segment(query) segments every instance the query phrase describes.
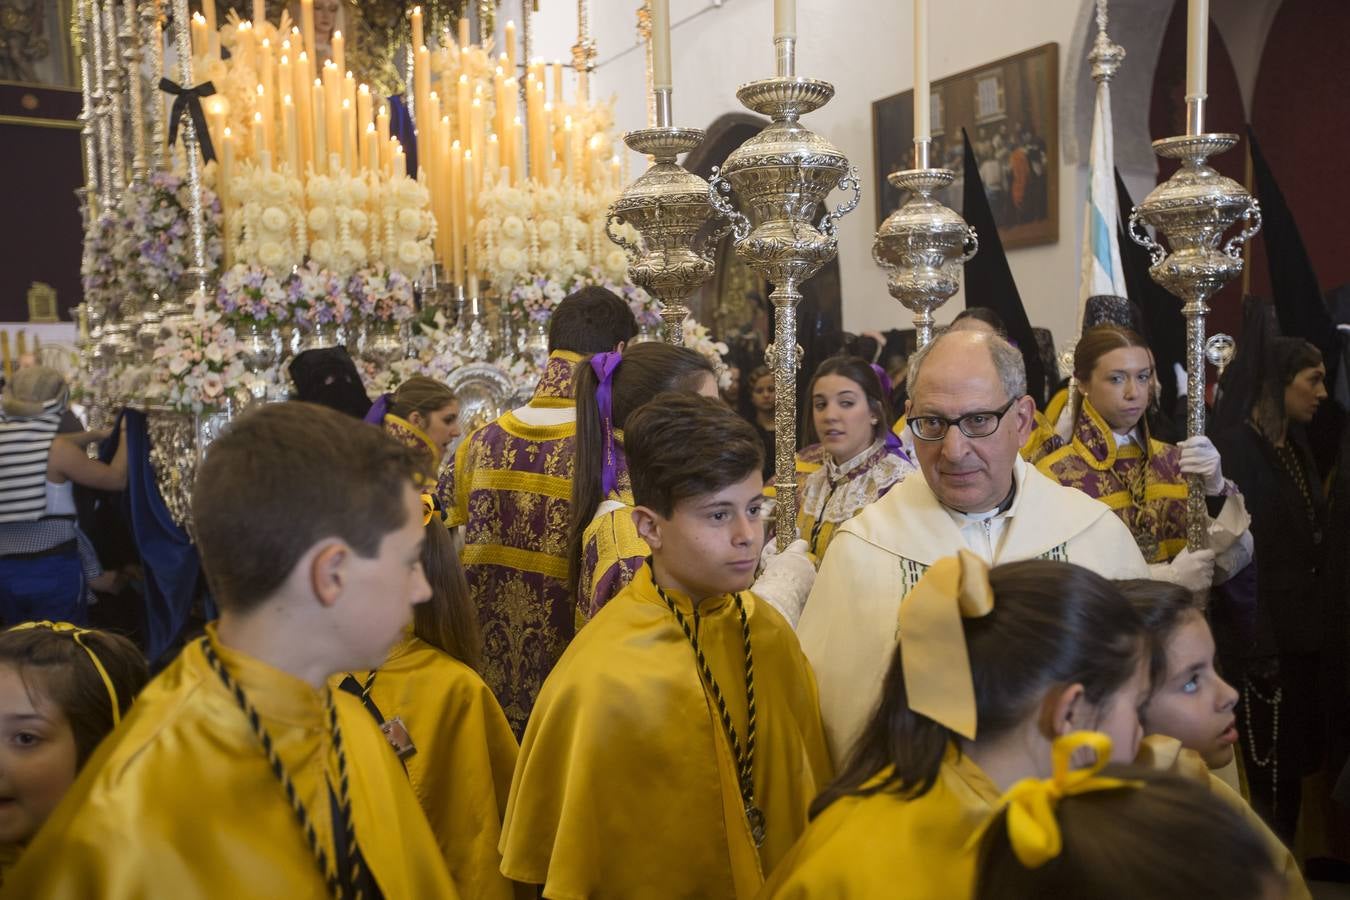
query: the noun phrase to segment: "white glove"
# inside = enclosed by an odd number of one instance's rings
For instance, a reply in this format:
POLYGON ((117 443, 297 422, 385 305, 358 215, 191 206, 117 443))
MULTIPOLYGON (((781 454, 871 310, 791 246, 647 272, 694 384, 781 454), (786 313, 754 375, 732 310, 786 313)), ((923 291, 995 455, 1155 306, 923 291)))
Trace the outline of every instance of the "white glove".
POLYGON ((1150 573, 1152 578, 1177 584, 1195 593, 1208 591, 1213 584, 1215 565, 1215 553, 1211 550, 1205 549, 1194 552, 1184 548, 1170 563, 1150 565, 1150 573))
POLYGON ((761 573, 751 587, 751 591, 779 611, 794 630, 815 580, 816 569, 807 551, 806 540, 797 539, 781 552, 777 552, 775 542, 766 543, 761 555, 761 573))
POLYGON ((1248 565, 1254 557, 1254 541, 1250 531, 1245 531, 1225 550, 1217 554, 1215 558, 1215 569, 1214 584, 1221 584, 1228 580, 1248 565))
POLYGON ((1181 450, 1180 466, 1182 473, 1189 475, 1198 475, 1202 477, 1205 491, 1207 496, 1219 496, 1224 492, 1225 484, 1221 469, 1221 459, 1218 451, 1207 437, 1201 435, 1189 438, 1176 444, 1181 450))

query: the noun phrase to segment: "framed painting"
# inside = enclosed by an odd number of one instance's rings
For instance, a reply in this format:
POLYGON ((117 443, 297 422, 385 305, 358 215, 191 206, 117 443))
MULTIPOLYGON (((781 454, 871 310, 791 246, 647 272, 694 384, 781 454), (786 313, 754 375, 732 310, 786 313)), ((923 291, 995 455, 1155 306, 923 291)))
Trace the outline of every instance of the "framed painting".
MULTIPOLYGON (((1050 43, 931 83, 931 164, 953 170, 957 179, 938 196, 945 205, 962 212, 964 189, 962 127, 968 133, 1005 249, 1057 242, 1059 185, 1057 116, 1058 44, 1050 43)), ((906 199, 886 181, 888 173, 913 166, 913 90, 876 100, 872 105, 878 225, 906 199)))

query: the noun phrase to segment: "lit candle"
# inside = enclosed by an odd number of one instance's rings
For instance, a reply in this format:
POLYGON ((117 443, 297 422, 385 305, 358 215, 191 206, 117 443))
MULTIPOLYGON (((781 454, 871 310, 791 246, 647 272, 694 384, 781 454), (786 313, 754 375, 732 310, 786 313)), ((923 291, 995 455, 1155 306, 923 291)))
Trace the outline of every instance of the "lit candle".
POLYGON ((304 43, 303 35, 300 28, 296 26, 292 26, 290 33, 286 42, 293 48, 295 53, 308 48, 304 43))
POLYGON ((307 52, 303 51, 298 56, 296 65, 292 67, 293 83, 291 89, 296 101, 297 116, 300 128, 299 134, 301 177, 307 172, 314 159, 314 123, 311 107, 312 93, 309 62, 307 52))
POLYGON ((452 233, 452 263, 454 284, 464 284, 464 259, 463 254, 465 219, 463 188, 463 151, 459 141, 454 141, 450 151, 450 190, 452 233))
POLYGON ((1201 99, 1207 97, 1207 44, 1209 25, 1209 0, 1189 0, 1188 15, 1186 78, 1186 100, 1201 99))
POLYGON ((206 107, 209 131, 213 141, 218 142, 222 139, 227 118, 227 100, 223 97, 217 96, 211 98, 206 107))
POLYGON ((524 142, 522 138, 523 131, 521 118, 517 115, 512 124, 512 136, 513 158, 512 170, 513 184, 518 186, 526 179, 526 166, 524 142))
POLYGON ((913 118, 915 141, 930 140, 930 93, 928 73, 927 12, 928 0, 913 0, 914 62, 914 103, 913 118))
POLYGON ((374 123, 372 111, 373 105, 372 97, 369 86, 364 83, 358 86, 356 97, 357 116, 359 129, 364 132, 366 126, 374 123))
POLYGON ((651 34, 653 67, 653 82, 655 90, 671 89, 673 85, 670 49, 670 31, 669 0, 652 0, 651 34))
POLYGON ((260 124, 265 148, 270 151, 275 147, 272 131, 274 126, 274 112, 270 95, 261 83, 257 87, 256 111, 256 122, 260 124))
POLYGON ((202 6, 206 29, 208 45, 208 53, 213 57, 219 57, 219 48, 217 26, 216 9, 214 0, 202 0, 202 6))
POLYGON ((326 141, 329 154, 339 153, 341 149, 341 87, 338 72, 331 60, 324 63, 323 72, 324 106, 326 113, 326 141))
POLYGON ((517 30, 514 20, 508 20, 504 28, 504 38, 505 50, 508 60, 507 72, 511 74, 515 74, 517 62, 517 47, 516 36, 517 30))
POLYGON ((472 151, 464 152, 463 165, 463 190, 465 214, 465 224, 464 237, 466 249, 466 271, 467 287, 473 296, 477 296, 477 267, 474 237, 476 214, 475 200, 476 196, 474 177, 475 168, 472 151))
POLYGON ((277 59, 275 75, 276 92, 277 96, 283 96, 290 93, 293 89, 293 81, 289 56, 286 52, 286 46, 284 43, 282 53, 277 59))
POLYGON ((254 151, 255 161, 260 165, 267 154, 266 145, 266 141, 264 133, 263 116, 261 112, 255 112, 254 116, 253 125, 254 151))
POLYGON ((450 157, 451 135, 449 116, 443 116, 437 124, 436 157, 436 168, 440 181, 441 189, 438 196, 433 199, 438 226, 437 239, 437 254, 446 270, 450 271, 455 244, 455 236, 450 195, 452 184, 450 173, 450 157))
POLYGON ((256 37, 251 22, 245 20, 238 25, 236 31, 236 37, 235 52, 243 63, 250 68, 254 68, 256 64, 256 37))
POLYGON ((327 123, 325 90, 319 79, 315 79, 311 93, 313 149, 311 161, 317 175, 326 172, 327 154, 327 123))
POLYGON ((460 75, 456 88, 456 113, 458 125, 458 139, 463 147, 468 147, 470 143, 470 87, 468 75, 460 75))
POLYGON ((394 177, 401 177, 406 175, 406 158, 402 147, 396 143, 393 152, 393 173, 394 177))
POLYGON ((293 175, 299 175, 301 171, 300 165, 298 131, 298 123, 296 109, 290 94, 283 96, 282 102, 283 114, 282 118, 283 138, 287 161, 293 175))
POLYGON ((486 154, 484 168, 487 173, 491 176, 495 176, 500 168, 500 159, 499 140, 496 133, 488 135, 486 143, 486 154))
POLYGON ((346 72, 345 59, 345 40, 340 30, 333 30, 331 41, 331 54, 333 62, 339 72, 346 72))
POLYGON ((382 104, 379 108, 376 118, 376 127, 379 140, 378 144, 381 156, 379 161, 381 171, 385 170, 389 161, 389 151, 388 147, 390 132, 390 122, 388 108, 382 104))
POLYGON ((220 169, 217 188, 222 210, 222 221, 224 264, 227 269, 232 264, 233 252, 230 224, 232 213, 231 181, 233 177, 234 165, 234 142, 230 127, 224 127, 221 137, 220 169))
POLYGON ((428 96, 425 119, 426 127, 419 130, 419 166, 428 172, 433 192, 440 189, 439 173, 434 168, 437 160, 436 145, 441 117, 439 94, 431 92, 428 96))
POLYGON ((345 76, 342 83, 342 96, 352 107, 354 111, 357 109, 357 88, 353 73, 348 71, 345 76))
POLYGON ((313 5, 313 0, 300 0, 301 24, 305 52, 309 53, 310 69, 305 73, 307 81, 315 77, 314 65, 317 65, 318 55, 315 40, 313 5))
POLYGON ((379 140, 375 125, 372 123, 367 125, 365 133, 364 152, 365 171, 371 174, 379 174, 379 140))
POLYGON ((553 96, 553 102, 555 106, 561 106, 563 99, 563 64, 560 62, 555 62, 552 66, 553 96))
POLYGON ((428 48, 424 45, 419 45, 414 60, 414 80, 415 114, 420 115, 422 110, 427 109, 426 105, 430 91, 430 60, 428 48))
MULTIPOLYGON (((259 48, 259 77, 260 85, 265 88, 266 94, 269 101, 276 96, 276 90, 273 51, 270 40, 264 38, 261 42, 259 48)), ((275 113, 269 108, 263 110, 270 129, 275 113)))
POLYGON ((797 35, 796 20, 796 0, 775 0, 774 7, 774 38, 785 37, 795 39, 797 35))
POLYGON ((425 43, 423 29, 423 14, 420 6, 415 6, 411 13, 411 21, 412 47, 421 47, 425 43))
POLYGON ((190 31, 193 57, 204 56, 209 52, 209 41, 207 36, 206 21, 201 13, 194 13, 191 19, 191 26, 190 31))
POLYGON ((462 49, 466 49, 470 43, 469 25, 470 25, 468 14, 461 16, 458 22, 458 30, 459 44, 462 49))
POLYGON ((566 116, 563 131, 563 142, 564 174, 570 182, 575 177, 575 167, 574 130, 571 116, 566 116))
POLYGON ((485 113, 481 99, 475 97, 470 107, 471 129, 471 144, 465 153, 472 152, 475 164, 475 187, 481 184, 485 137, 485 113))

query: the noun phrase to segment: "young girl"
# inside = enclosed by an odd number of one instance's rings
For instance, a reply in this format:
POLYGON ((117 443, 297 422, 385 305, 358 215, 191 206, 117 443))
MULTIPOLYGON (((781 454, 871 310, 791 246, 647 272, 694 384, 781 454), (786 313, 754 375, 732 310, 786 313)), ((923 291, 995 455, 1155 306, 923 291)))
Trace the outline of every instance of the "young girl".
POLYGON ((1157 579, 1175 582, 1195 591, 1205 591, 1243 568, 1251 559, 1251 537, 1247 532, 1248 516, 1237 488, 1223 477, 1218 452, 1208 438, 1199 435, 1172 446, 1151 438, 1145 417, 1153 392, 1153 357, 1143 339, 1135 332, 1113 325, 1102 325, 1085 332, 1075 348, 1074 373, 1080 397, 1074 416, 1071 443, 1047 455, 1037 464, 1039 469, 1062 484, 1072 486, 1108 504, 1129 528, 1157 579), (1189 474, 1202 477, 1211 513, 1225 528, 1211 537, 1211 547, 1192 552, 1186 548, 1186 478, 1189 474))
POLYGON ((857 356, 835 356, 823 361, 813 376, 808 392, 813 407, 808 429, 808 441, 819 442, 824 452, 824 464, 806 477, 802 485, 797 524, 799 536, 807 541, 807 550, 817 563, 823 555, 836 528, 883 495, 916 469, 890 428, 892 418, 884 387, 875 369, 857 356))
POLYGON ((760 365, 751 371, 748 379, 750 406, 750 419, 763 442, 765 457, 762 469, 763 476, 767 482, 775 473, 775 435, 776 431, 775 416, 776 388, 772 371, 767 365, 760 365))
POLYGON ((332 685, 360 697, 399 757, 440 846, 450 875, 462 897, 509 898, 519 889, 499 873, 501 858, 497 850, 501 822, 518 748, 503 711, 476 670, 481 662, 481 640, 462 569, 449 532, 443 523, 439 502, 430 494, 423 494, 426 533, 420 561, 432 590, 432 599, 415 607, 413 625, 377 670, 334 676, 332 685))
POLYGON ((0 879, 54 809, 104 736, 113 729, 148 679, 146 661, 131 641, 111 633, 80 628, 67 623, 31 622, 0 633, 0 879))
POLYGON ((1236 812, 1187 779, 1126 767, 1107 776, 1098 775, 1109 740, 1100 734, 1082 733, 1063 738, 1055 744, 1056 768, 1051 779, 1022 781, 1007 795, 1007 808, 991 820, 982 842, 975 900, 1026 900, 1049 897, 1091 897, 1097 900, 1133 900, 1145 897, 1185 897, 1194 900, 1268 900, 1288 896, 1260 837, 1236 812), (1068 762, 1075 748, 1096 748, 1097 764, 1087 770, 1071 770, 1068 762))
POLYGON ((426 376, 413 376, 405 381, 391 394, 385 394, 374 403, 364 421, 381 425, 401 443, 413 448, 419 455, 421 480, 423 484, 435 484, 448 447, 461 433, 458 399, 447 385, 426 376))
POLYGON ((898 645, 884 683, 882 700, 839 777, 813 804, 814 821, 766 887, 764 896, 784 898, 889 896, 902 884, 906 898, 946 898, 970 895, 976 858, 967 848, 973 833, 995 808, 1001 794, 1019 780, 1051 773, 1051 744, 1057 736, 1079 730, 1100 730, 1113 738, 1115 760, 1132 759, 1140 736, 1136 710, 1148 687, 1141 621, 1126 599, 1108 581, 1081 567, 1057 561, 1031 560, 990 568, 969 552, 935 562, 899 607, 898 645))
POLYGON ((1140 614, 1150 638, 1151 691, 1139 714, 1146 735, 1139 761, 1153 767, 1196 776, 1219 798, 1242 815, 1259 835, 1278 864, 1289 898, 1307 898, 1309 893, 1293 856, 1238 792, 1211 771, 1231 763, 1239 734, 1235 710, 1239 694, 1215 671, 1216 647, 1200 601, 1187 589, 1169 583, 1146 580, 1118 582, 1118 587, 1140 614))

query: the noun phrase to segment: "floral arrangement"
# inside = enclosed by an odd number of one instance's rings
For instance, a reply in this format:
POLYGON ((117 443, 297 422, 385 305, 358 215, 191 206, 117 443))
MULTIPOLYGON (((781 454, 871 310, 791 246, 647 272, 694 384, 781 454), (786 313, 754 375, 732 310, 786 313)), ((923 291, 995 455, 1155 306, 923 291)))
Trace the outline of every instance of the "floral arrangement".
POLYGON ((373 267, 361 270, 353 274, 348 282, 348 293, 350 302, 367 319, 385 322, 402 323, 412 318, 415 313, 413 284, 407 276, 396 270, 390 270, 381 263, 373 267))
POLYGON ((240 166, 240 173, 231 179, 230 194, 239 200, 237 212, 231 213, 227 237, 233 260, 246 265, 266 268, 274 272, 286 272, 303 262, 308 245, 303 205, 304 189, 299 179, 292 175, 268 170, 251 164, 240 166))
POLYGON ((370 198, 370 189, 363 178, 340 171, 329 175, 310 175, 305 186, 309 209, 307 221, 311 237, 309 249, 309 259, 344 279, 366 263, 369 255, 366 243, 371 222, 364 208, 370 198))
POLYGON ((687 316, 683 324, 683 345, 698 352, 710 361, 715 371, 719 387, 723 390, 729 389, 731 385, 731 375, 729 367, 724 363, 724 357, 730 350, 724 342, 715 340, 708 328, 695 320, 692 316, 687 316))
POLYGON ((293 314, 286 283, 276 277, 271 269, 243 263, 239 263, 229 269, 221 276, 216 298, 220 310, 227 320, 248 319, 265 326, 274 326, 290 320, 293 314))
POLYGON ((287 294, 295 321, 303 327, 311 329, 320 324, 345 323, 351 319, 352 311, 346 291, 346 282, 336 274, 320 266, 312 260, 303 267, 297 270, 287 282, 287 294))
POLYGON ((228 401, 241 405, 248 403, 256 394, 264 393, 275 377, 275 370, 249 372, 244 359, 245 349, 237 337, 234 329, 219 312, 199 305, 190 318, 165 322, 167 334, 156 348, 142 394, 147 403, 167 405, 184 412, 197 413, 222 406, 228 401))
POLYGON ((122 224, 121 220, 115 211, 105 211, 95 218, 86 235, 86 244, 81 267, 81 276, 84 299, 91 307, 115 311, 120 300, 120 294, 112 288, 118 283, 117 270, 113 265, 113 247, 122 224))
POLYGON ((433 239, 436 232, 435 218, 430 210, 430 195, 425 185, 405 175, 398 175, 377 185, 377 206, 380 212, 380 227, 373 236, 371 256, 389 268, 411 279, 417 280, 434 259, 433 239))

